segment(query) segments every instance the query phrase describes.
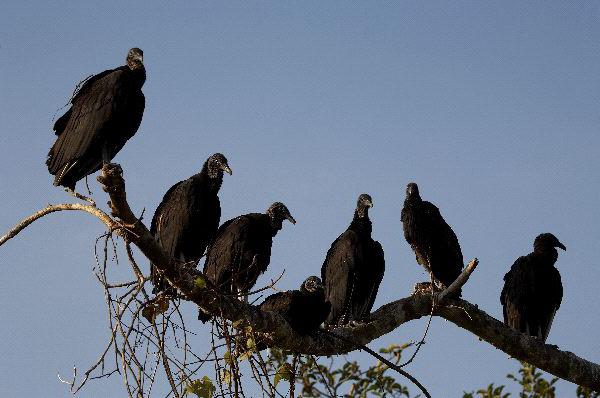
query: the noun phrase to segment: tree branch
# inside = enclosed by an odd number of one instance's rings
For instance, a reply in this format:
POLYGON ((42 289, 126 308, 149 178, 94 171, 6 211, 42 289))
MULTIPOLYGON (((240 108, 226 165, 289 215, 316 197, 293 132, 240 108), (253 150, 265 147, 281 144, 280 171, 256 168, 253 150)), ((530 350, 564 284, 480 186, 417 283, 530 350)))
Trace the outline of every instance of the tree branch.
POLYGON ((113 219, 101 210, 90 205, 85 205, 77 203, 67 203, 63 204, 49 205, 26 218, 21 221, 3 236, 0 239, 0 247, 9 240, 14 237, 24 229, 35 221, 44 216, 51 213, 61 211, 83 211, 92 214, 105 224, 109 230, 116 229, 116 224, 113 219))
MULTIPOLYGON (((313 336, 297 334, 280 315, 270 312, 264 312, 233 297, 218 294, 208 280, 205 286, 195 282, 202 274, 194 268, 182 267, 175 259, 170 259, 153 237, 147 228, 132 212, 126 200, 125 186, 120 165, 110 164, 103 167, 102 174, 98 179, 103 185, 111 200, 109 204, 113 215, 121 219, 122 224, 118 223, 99 209, 82 204, 68 204, 49 206, 24 220, 0 239, 0 246, 34 221, 51 212, 63 210, 83 210, 97 217, 111 230, 118 229, 119 234, 138 247, 141 251, 189 301, 193 302, 214 314, 223 314, 228 320, 246 322, 252 326, 253 331, 265 334, 270 345, 298 353, 318 355, 335 355, 353 351, 357 345, 365 345, 375 339, 392 331, 403 324, 430 314, 433 297, 429 294, 416 294, 384 305, 369 316, 366 322, 354 327, 348 326, 336 329, 334 333, 344 339, 340 339, 320 333, 313 336)), ((569 352, 561 351, 534 338, 522 334, 508 327, 467 301, 447 297, 463 285, 478 264, 475 259, 465 269, 459 278, 447 289, 437 295, 434 315, 444 318, 515 358, 529 363, 558 377, 600 392, 600 365, 588 361, 569 352)))

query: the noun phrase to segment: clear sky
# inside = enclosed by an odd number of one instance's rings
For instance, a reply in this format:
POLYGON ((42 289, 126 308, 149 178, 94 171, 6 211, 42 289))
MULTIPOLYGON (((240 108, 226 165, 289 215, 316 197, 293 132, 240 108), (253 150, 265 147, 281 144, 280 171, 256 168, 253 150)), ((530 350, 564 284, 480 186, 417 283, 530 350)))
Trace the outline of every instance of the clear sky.
MULTIPOLYGON (((212 152, 225 152, 235 173, 225 181, 221 193, 223 221, 243 213, 264 210, 272 201, 285 201, 299 224, 285 226, 275 240, 271 266, 259 284, 286 270, 280 288, 296 288, 308 274, 318 274, 328 246, 349 224, 358 193, 372 194, 374 234, 385 250, 387 268, 375 306, 409 295, 414 283, 428 279, 403 238, 399 219, 406 182, 418 181, 422 196, 436 204, 459 237, 466 261, 477 256, 481 262, 463 291, 465 297, 499 319, 502 277, 517 256, 527 254, 537 233, 552 232, 568 247, 556 263, 563 277, 564 297, 548 342, 600 363, 600 312, 597 307, 600 251, 599 170, 600 34, 598 1, 473 2, 420 1, 408 2, 140 2, 7 1, 0 12, 0 116, 2 131, 0 186, 2 194, 1 231, 46 204, 72 200, 61 189, 55 188, 43 162, 54 138, 51 128, 54 112, 66 103, 76 83, 84 77, 122 64, 130 46, 143 48, 148 77, 144 90, 147 104, 141 128, 114 160, 124 167, 131 207, 151 215, 166 190, 174 183, 195 173, 212 152)), ((102 292, 93 275, 93 243, 104 227, 87 214, 60 213, 44 218, 0 249, 2 288, 0 292, 0 396, 68 396, 68 391, 55 375, 69 375, 73 363, 82 369, 96 359, 108 334, 102 292)), ((435 397, 459 397, 463 391, 496 382, 519 367, 516 361, 454 325, 436 317, 426 345, 408 370, 423 382, 435 397)), ((371 348, 419 339, 426 321, 422 320, 407 324, 371 344, 371 348)), ((118 376, 89 386, 82 396, 123 396, 118 376)), ((199 347, 207 343, 208 328, 197 323, 199 347)), ((571 394, 575 387, 564 381, 559 384, 560 397, 571 394)), ((107 197, 92 178, 92 188, 99 204, 107 197)), ((195 309, 189 305, 188 316, 193 324, 195 309)))

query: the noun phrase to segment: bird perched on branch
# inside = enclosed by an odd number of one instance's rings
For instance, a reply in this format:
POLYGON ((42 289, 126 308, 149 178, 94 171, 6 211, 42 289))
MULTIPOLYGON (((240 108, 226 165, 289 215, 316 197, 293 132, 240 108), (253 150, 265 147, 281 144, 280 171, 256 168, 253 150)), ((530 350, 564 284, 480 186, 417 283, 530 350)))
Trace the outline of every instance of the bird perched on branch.
POLYGON ((335 326, 359 321, 369 315, 374 303, 385 269, 384 253, 380 243, 371 238, 372 226, 368 211, 373 205, 371 197, 367 194, 361 194, 358 198, 353 219, 346 231, 335 240, 328 251, 321 270, 321 275, 325 288, 325 299, 331 303, 331 310, 326 321, 327 326, 335 326))
POLYGON ((263 311, 269 311, 278 313, 282 315, 294 330, 301 334, 307 334, 318 329, 328 316, 330 309, 330 303, 325 301, 324 287, 321 280, 316 276, 311 276, 302 283, 299 290, 294 290, 276 293, 267 297, 258 307, 263 311))
MULTIPOLYGON (((178 182, 166 192, 153 217, 150 230, 167 254, 184 264, 195 267, 210 242, 214 237, 219 225, 221 214, 220 200, 218 195, 223 179, 224 173, 233 174, 225 156, 220 153, 215 153, 206 160, 200 172, 183 181, 178 182)), ((162 273, 151 264, 151 274, 155 294, 165 289, 162 273)))
POLYGON ((565 251, 567 249, 552 233, 543 233, 536 237, 533 245, 534 249, 532 253, 518 258, 504 277, 505 282, 500 298, 501 303, 503 307, 504 323, 514 329, 521 332, 538 338, 545 342, 547 338, 556 312, 560 306, 563 294, 563 290, 560 273, 554 266, 558 258, 557 247, 565 251))
POLYGON ((126 65, 102 72, 86 80, 70 101, 71 108, 55 122, 53 129, 58 137, 49 152, 46 162, 50 174, 55 175, 54 186, 63 186, 73 195, 76 182, 100 169, 104 163, 110 162, 126 143, 137 131, 141 122, 145 105, 145 98, 141 90, 146 78, 142 49, 132 47, 127 54, 126 65))
MULTIPOLYGON (((219 227, 214 239, 208 248, 203 273, 222 293, 238 295, 247 301, 247 294, 255 284, 259 276, 266 271, 270 261, 273 237, 282 229, 283 221, 287 219, 293 224, 297 223, 285 205, 280 202, 275 202, 267 209, 266 213, 252 213, 239 216, 226 222, 219 227)), ((198 318, 204 322, 210 319, 210 315, 201 308, 198 318)))
MULTIPOLYGON (((453 230, 445 221, 437 207, 430 202, 422 200, 417 184, 412 182, 407 185, 406 196, 401 214, 401 219, 403 226, 404 237, 415 253, 417 262, 426 269, 439 289, 443 289, 449 286, 460 274, 463 268, 463 258, 459 242, 453 230)), ((460 296, 461 293, 459 289, 455 296, 460 296)))

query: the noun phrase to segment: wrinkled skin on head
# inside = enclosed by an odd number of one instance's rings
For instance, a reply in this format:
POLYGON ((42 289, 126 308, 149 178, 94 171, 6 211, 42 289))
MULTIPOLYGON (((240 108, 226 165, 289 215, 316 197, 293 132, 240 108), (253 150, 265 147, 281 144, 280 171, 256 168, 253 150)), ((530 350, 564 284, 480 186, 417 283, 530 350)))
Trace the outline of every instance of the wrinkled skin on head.
POLYGON ((207 159, 207 165, 209 177, 214 178, 218 177, 222 173, 224 172, 232 176, 232 171, 228 164, 226 157, 220 153, 216 153, 212 155, 207 159))
POLYGON ((316 276, 310 276, 303 282, 300 288, 301 291, 311 294, 319 293, 324 291, 324 287, 322 282, 320 278, 316 276))
POLYGON ((127 55, 126 62, 130 69, 135 70, 140 68, 143 67, 143 51, 136 47, 129 50, 127 55))

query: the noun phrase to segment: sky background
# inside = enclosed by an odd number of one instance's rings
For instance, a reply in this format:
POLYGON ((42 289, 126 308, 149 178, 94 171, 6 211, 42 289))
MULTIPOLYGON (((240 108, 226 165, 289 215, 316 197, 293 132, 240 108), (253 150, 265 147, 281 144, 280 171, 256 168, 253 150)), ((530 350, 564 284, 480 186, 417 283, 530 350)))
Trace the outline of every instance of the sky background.
MULTIPOLYGON (((600 93, 600 3, 592 1, 474 2, 320 2, 41 2, 4 0, 0 17, 0 117, 2 133, 0 164, 0 230, 6 231, 22 218, 47 204, 73 200, 53 185, 43 161, 55 138, 51 129, 54 113, 68 100, 77 82, 89 75, 123 64, 129 47, 142 47, 148 77, 145 85, 146 107, 141 128, 114 160, 124 167, 130 204, 138 213, 145 207, 148 220, 169 186, 197 172, 208 155, 218 151, 225 153, 235 174, 226 177, 220 194, 224 221, 246 212, 263 211, 272 201, 285 201, 299 224, 287 224, 275 239, 270 268, 258 282, 259 286, 286 269, 280 289, 296 288, 307 275, 318 274, 329 244, 349 225, 358 193, 373 195, 373 234, 386 251, 386 271, 374 308, 409 294, 415 282, 428 280, 403 237, 399 218, 407 182, 418 181, 422 197, 437 205, 460 239, 465 261, 477 256, 481 263, 463 290, 464 297, 497 318, 501 317, 499 298, 503 276, 517 257, 530 252, 535 235, 551 231, 568 247, 556 263, 563 278, 564 298, 548 342, 600 363, 600 312, 597 308, 600 248, 600 160, 599 107, 600 93)), ((55 375, 69 376, 74 363, 82 370, 97 358, 108 335, 102 291, 92 272, 94 239, 105 231, 100 222, 83 213, 59 213, 43 218, 0 249, 0 396, 68 397, 69 392, 55 375)), ((440 318, 435 318, 425 346, 407 370, 423 382, 434 397, 462 397, 462 391, 481 387, 518 369, 518 363, 468 332, 440 318)), ((426 319, 405 324, 369 345, 373 348, 419 339, 426 319)), ((80 395, 85 397, 124 396, 121 379, 116 375, 107 381, 93 382, 80 395)), ((195 307, 187 306, 187 316, 198 332, 197 348, 207 344, 208 327, 195 323, 195 307)), ((573 396, 575 387, 566 381, 558 384, 559 397, 573 396)), ((98 204, 107 202, 95 179, 89 179, 98 204)), ((367 364, 373 362, 360 354, 350 354, 367 364)))

